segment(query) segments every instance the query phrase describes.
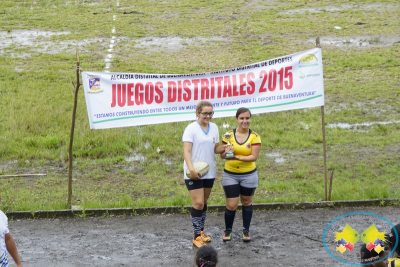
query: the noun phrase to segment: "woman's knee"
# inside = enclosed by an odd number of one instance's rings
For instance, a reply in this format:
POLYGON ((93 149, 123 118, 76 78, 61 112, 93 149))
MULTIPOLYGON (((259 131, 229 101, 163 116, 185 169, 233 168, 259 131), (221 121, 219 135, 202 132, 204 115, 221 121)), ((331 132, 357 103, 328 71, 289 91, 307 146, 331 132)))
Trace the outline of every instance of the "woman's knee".
POLYGON ((252 197, 243 197, 242 195, 241 200, 241 202, 243 206, 248 206, 252 205, 252 197))
POLYGON ((203 210, 204 206, 204 203, 200 202, 195 202, 193 203, 192 204, 193 208, 197 209, 198 210, 203 210))
POLYGON ((238 205, 226 205, 226 208, 229 210, 233 211, 237 209, 238 207, 238 205))
POLYGON ((228 198, 226 202, 226 207, 228 210, 232 210, 233 211, 237 209, 238 205, 238 201, 233 201, 232 199, 230 202, 228 198))

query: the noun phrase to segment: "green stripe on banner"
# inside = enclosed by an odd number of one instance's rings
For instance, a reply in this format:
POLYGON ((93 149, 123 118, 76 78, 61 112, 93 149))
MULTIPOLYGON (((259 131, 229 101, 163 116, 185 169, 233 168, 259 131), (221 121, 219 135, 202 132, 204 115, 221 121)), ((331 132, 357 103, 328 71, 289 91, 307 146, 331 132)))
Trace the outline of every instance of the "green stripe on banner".
POLYGON ((272 105, 269 105, 260 107, 248 108, 250 109, 254 109, 265 108, 279 106, 292 104, 302 102, 311 100, 317 98, 322 97, 322 95, 317 95, 315 96, 301 100, 300 100, 284 103, 272 105))
MULTIPOLYGON (((105 123, 107 122, 121 120, 137 118, 144 117, 150 117, 157 116, 172 115, 191 114, 194 112, 192 111, 188 111, 190 112, 178 112, 174 113, 158 114, 154 114, 142 115, 134 116, 119 118, 104 120, 93 122, 93 124, 105 123)), ((308 101, 317 98, 322 97, 322 95, 317 95, 312 97, 301 100, 298 100, 290 102, 278 104, 263 106, 257 107, 253 107, 249 108, 250 110, 263 108, 267 108, 279 106, 294 104, 296 103, 308 101)), ((215 111, 216 113, 220 112, 235 111, 238 109, 224 109, 226 110, 221 110, 215 111)))

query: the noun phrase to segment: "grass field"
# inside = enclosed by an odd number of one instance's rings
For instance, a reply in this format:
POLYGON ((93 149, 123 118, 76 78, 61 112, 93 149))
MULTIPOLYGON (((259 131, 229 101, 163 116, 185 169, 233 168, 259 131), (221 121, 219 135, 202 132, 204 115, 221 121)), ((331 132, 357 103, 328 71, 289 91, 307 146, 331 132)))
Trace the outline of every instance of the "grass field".
MULTIPOLYGON (((302 51, 315 47, 315 38, 320 37, 323 56, 325 99, 325 113, 328 173, 334 171, 332 200, 399 198, 400 148, 400 2, 393 0, 355 2, 347 0, 325 1, 229 1, 175 0, 153 1, 42 1, 21 1, 1 0, 0 5, 0 148, 0 175, 28 173, 46 173, 43 177, 0 178, 0 192, 3 196, 3 211, 66 209, 68 170, 68 149, 73 107, 76 54, 78 48, 82 69, 86 71, 108 71, 143 73, 201 73, 241 66, 302 51), (115 37, 112 61, 106 61, 110 42, 115 37)), ((78 102, 73 153, 73 204, 88 208, 162 206, 181 206, 191 204, 182 177, 183 158, 181 136, 188 122, 184 122, 103 130, 90 130, 84 96, 80 90, 78 102)), ((261 182, 253 200, 257 203, 315 201, 324 198, 324 185, 321 114, 319 108, 256 115, 253 119, 253 129, 261 135, 264 144, 257 163, 261 182)), ((209 204, 224 204, 224 196, 220 183, 223 160, 217 159, 219 175, 209 204)), ((233 118, 214 119, 217 124, 235 125, 233 118)))

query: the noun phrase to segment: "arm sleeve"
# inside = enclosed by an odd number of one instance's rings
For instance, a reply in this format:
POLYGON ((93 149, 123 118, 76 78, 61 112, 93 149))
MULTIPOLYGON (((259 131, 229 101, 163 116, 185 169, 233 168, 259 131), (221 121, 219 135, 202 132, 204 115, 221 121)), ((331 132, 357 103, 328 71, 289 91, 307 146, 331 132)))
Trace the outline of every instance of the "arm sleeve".
POLYGON ((219 144, 220 139, 219 138, 219 130, 216 124, 213 124, 213 125, 215 128, 215 143, 218 144, 219 144))
POLYGON ((182 138, 182 142, 188 142, 193 143, 193 135, 191 130, 190 129, 191 127, 189 126, 191 125, 187 126, 183 134, 182 138))
POLYGON ((254 135, 251 141, 251 145, 254 146, 261 146, 261 139, 259 135, 257 134, 252 133, 254 134, 254 135))
POLYGON ((6 226, 5 230, 5 234, 11 233, 9 232, 8 223, 8 218, 5 216, 4 215, 5 219, 4 217, 5 223, 5 228, 6 226))

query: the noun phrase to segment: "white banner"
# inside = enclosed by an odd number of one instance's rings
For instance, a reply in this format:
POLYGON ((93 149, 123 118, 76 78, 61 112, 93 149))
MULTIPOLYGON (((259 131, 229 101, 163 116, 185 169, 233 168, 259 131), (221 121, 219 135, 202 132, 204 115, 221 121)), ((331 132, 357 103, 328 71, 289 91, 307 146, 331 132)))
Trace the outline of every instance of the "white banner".
POLYGON ((208 73, 192 74, 154 74, 132 73, 82 72, 82 78, 90 125, 90 129, 101 129, 194 120, 195 116, 195 107, 200 100, 207 100, 213 104, 215 113, 214 118, 235 116, 236 110, 240 107, 248 107, 253 114, 322 106, 324 105, 324 96, 322 58, 321 49, 315 48, 306 51, 236 68, 208 73))

